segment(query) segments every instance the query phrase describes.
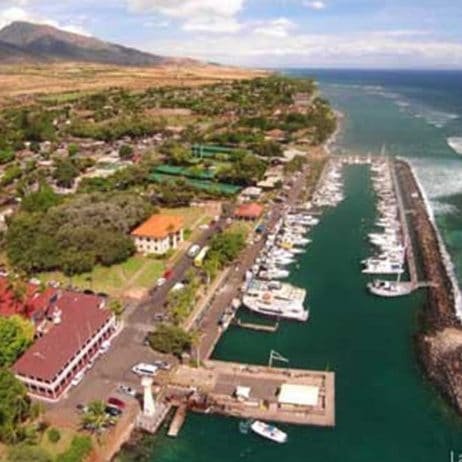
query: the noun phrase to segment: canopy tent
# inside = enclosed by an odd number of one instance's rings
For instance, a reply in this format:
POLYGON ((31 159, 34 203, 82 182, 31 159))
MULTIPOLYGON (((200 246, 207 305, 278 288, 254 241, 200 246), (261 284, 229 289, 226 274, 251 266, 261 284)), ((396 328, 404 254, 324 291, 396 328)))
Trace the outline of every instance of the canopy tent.
POLYGON ((319 387, 315 386, 301 385, 283 384, 280 389, 278 400, 279 404, 286 404, 304 406, 315 406, 318 404, 319 392, 319 387))

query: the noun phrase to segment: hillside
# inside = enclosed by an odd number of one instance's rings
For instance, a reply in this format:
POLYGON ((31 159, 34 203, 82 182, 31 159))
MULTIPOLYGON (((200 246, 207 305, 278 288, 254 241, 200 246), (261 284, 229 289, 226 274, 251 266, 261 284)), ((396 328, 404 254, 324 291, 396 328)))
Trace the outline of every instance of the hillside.
POLYGON ((0 62, 19 62, 23 61, 40 62, 67 61, 97 63, 125 66, 154 66, 171 62, 170 58, 159 56, 123 46, 103 41, 98 39, 64 31, 48 25, 42 25, 25 22, 14 22, 0 30, 0 62))

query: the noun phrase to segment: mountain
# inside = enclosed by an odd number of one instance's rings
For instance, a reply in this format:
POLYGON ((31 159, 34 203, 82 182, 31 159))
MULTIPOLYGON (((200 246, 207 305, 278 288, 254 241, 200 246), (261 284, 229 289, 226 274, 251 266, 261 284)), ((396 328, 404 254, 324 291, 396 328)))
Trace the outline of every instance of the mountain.
POLYGON ((127 66, 152 66, 169 63, 175 60, 100 40, 95 38, 67 32, 51 26, 19 21, 12 23, 0 30, 0 62, 31 61, 74 61, 109 64, 127 66))

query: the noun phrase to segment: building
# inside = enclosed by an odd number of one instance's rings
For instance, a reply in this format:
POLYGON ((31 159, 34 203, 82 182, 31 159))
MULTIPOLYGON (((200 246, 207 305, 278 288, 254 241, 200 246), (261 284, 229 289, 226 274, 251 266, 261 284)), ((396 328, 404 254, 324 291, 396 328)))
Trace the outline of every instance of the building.
POLYGON ((103 343, 112 337, 116 331, 117 324, 115 316, 105 306, 105 299, 99 296, 67 291, 63 292, 58 291, 48 300, 45 316, 37 327, 37 338, 33 345, 22 355, 12 368, 17 378, 27 387, 29 394, 37 398, 52 401, 58 401, 70 387, 73 379, 78 373, 86 369, 89 363, 96 358, 103 343))
POLYGON ((278 396, 278 403, 280 407, 286 408, 290 408, 304 406, 315 407, 319 405, 320 391, 318 386, 295 384, 283 384, 280 389, 278 396))
POLYGON ((238 219, 249 220, 256 220, 260 218, 263 214, 264 208, 263 206, 254 202, 246 203, 239 206, 235 209, 234 213, 234 217, 238 219))
POLYGON ((259 187, 249 186, 242 191, 239 197, 241 199, 245 201, 248 200, 255 200, 260 198, 262 194, 262 188, 259 187))
POLYGON ((184 223, 182 217, 171 215, 158 214, 152 216, 147 221, 142 224, 131 233, 135 243, 138 252, 145 254, 156 254, 161 255, 166 253, 172 249, 176 249, 184 239, 184 223))

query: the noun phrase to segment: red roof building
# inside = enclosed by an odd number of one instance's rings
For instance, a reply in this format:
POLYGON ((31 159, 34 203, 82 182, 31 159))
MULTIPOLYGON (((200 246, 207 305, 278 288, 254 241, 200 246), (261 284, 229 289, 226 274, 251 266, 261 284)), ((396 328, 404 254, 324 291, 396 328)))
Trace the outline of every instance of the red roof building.
POLYGON ((25 295, 23 300, 16 298, 10 281, 4 277, 0 277, 0 316, 8 317, 15 315, 20 315, 29 318, 35 323, 43 317, 50 300, 58 290, 47 286, 43 291, 38 285, 30 283, 26 285, 25 295))
MULTIPOLYGON (((29 393, 35 397, 53 401, 57 401, 70 386, 73 378, 81 371, 87 368, 89 362, 97 356, 102 343, 113 335, 116 329, 116 320, 111 311, 105 308, 105 300, 99 296, 67 291, 62 293, 57 291, 53 297, 49 300, 45 316, 37 330, 39 336, 34 343, 14 365, 12 369, 18 379, 22 381, 28 389, 29 393)), ((35 300, 40 304, 39 299, 35 300)))
POLYGON ((239 206, 235 209, 234 214, 235 218, 241 219, 254 220, 259 219, 263 215, 264 207, 257 203, 246 203, 239 206))

